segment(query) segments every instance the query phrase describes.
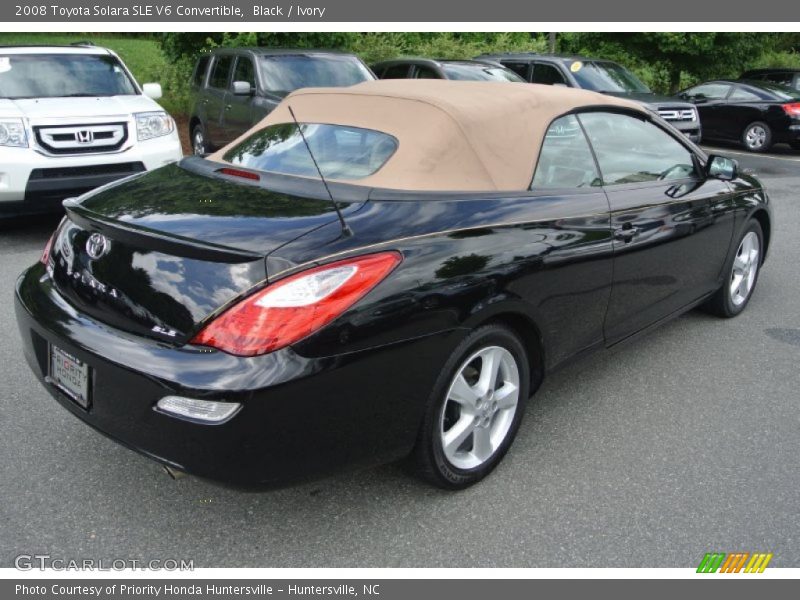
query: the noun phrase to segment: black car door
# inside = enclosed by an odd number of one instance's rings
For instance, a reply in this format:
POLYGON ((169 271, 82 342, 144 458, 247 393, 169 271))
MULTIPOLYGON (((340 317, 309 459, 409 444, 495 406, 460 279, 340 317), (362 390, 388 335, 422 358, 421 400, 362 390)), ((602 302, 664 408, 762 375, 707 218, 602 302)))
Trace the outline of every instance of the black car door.
POLYGON ((703 131, 703 136, 708 138, 717 139, 723 138, 727 129, 723 112, 720 110, 724 105, 726 99, 731 90, 731 85, 723 82, 709 82, 686 90, 681 97, 695 104, 698 110, 703 131))
POLYGON ((606 343, 612 344, 672 314, 713 291, 718 287, 733 233, 732 191, 725 182, 704 176, 701 171, 700 159, 676 136, 641 114, 617 112, 588 112, 579 116, 595 152, 611 211, 611 225, 614 235, 614 271, 612 291, 605 323, 606 343))
POLYGON ((723 106, 718 109, 721 118, 720 129, 720 139, 739 141, 748 125, 756 121, 764 121, 767 117, 766 112, 769 107, 769 102, 761 97, 753 90, 743 85, 734 85, 723 106))

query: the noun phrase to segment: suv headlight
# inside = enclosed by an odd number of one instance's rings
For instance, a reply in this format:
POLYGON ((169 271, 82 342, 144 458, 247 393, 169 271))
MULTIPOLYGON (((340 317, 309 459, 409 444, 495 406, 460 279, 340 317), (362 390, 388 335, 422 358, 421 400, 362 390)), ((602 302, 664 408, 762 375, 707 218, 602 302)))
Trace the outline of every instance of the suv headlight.
POLYGON ((27 137, 24 124, 22 119, 6 119, 0 118, 0 146, 28 147, 27 137))
POLYGON ((170 134, 174 131, 175 127, 173 119, 165 112, 161 111, 137 113, 133 116, 135 116, 138 140, 141 141, 170 134))

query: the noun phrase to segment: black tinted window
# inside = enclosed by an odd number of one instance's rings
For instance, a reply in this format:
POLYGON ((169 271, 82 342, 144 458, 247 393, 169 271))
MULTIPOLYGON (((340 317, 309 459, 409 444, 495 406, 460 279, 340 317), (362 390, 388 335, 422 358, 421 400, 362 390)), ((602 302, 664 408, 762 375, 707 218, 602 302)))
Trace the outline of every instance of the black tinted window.
POLYGON ((529 70, 530 64, 522 62, 518 62, 502 61, 502 64, 516 73, 521 77, 527 81, 528 80, 529 70))
POLYGON ((381 76, 382 79, 400 79, 408 77, 409 66, 406 64, 402 64, 400 65, 396 65, 386 68, 381 76))
POLYGON ((194 85, 198 86, 202 86, 204 81, 206 72, 210 58, 211 57, 207 56, 203 56, 199 59, 194 72, 193 81, 194 85))
POLYGON ((575 188, 601 185, 601 181, 596 169, 596 165, 583 132, 575 116, 568 115, 554 121, 549 127, 544 140, 532 184, 530 189, 551 188, 575 188))
POLYGON ((652 123, 631 116, 614 113, 594 112, 581 114, 579 118, 585 129, 595 152, 604 184, 608 185, 665 180, 681 179, 693 175, 695 171, 692 153, 673 137, 652 123))
POLYGON ((216 58, 209 82, 209 86, 220 89, 226 89, 228 86, 228 77, 233 60, 233 56, 222 56, 216 58))
POLYGON ((438 79, 439 77, 436 72, 432 69, 428 67, 424 66, 416 66, 414 78, 421 79, 438 79))
POLYGON ((252 62, 249 58, 243 57, 239 57, 237 60, 232 81, 243 81, 250 84, 251 88, 256 86, 254 67, 252 62))
POLYGON ((537 63, 534 67, 533 77, 531 81, 535 83, 550 85, 557 84, 566 84, 565 79, 557 68, 551 65, 537 63))

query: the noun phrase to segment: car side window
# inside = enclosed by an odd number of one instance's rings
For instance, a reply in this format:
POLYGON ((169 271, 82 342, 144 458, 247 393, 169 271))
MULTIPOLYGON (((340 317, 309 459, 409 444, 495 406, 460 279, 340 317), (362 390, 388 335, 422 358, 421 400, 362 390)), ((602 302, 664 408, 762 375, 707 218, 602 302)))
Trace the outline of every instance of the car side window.
POLYGON ((530 82, 547 85, 562 84, 566 85, 566 81, 560 71, 555 67, 551 65, 540 63, 536 63, 534 66, 533 76, 530 82))
POLYGON ((203 85, 209 61, 211 56, 205 55, 200 57, 195 68, 193 80, 193 85, 200 87, 203 85))
POLYGON ((233 56, 220 56, 216 58, 210 78, 208 86, 219 89, 227 89, 228 85, 228 77, 233 60, 233 56))
POLYGON ((602 112, 588 112, 580 114, 579 118, 585 129, 598 161, 604 185, 615 185, 642 182, 678 180, 693 176, 696 172, 692 152, 668 133, 649 121, 625 114, 602 112))
POLYGON ((434 70, 426 66, 416 66, 415 69, 414 78, 419 79, 438 79, 440 78, 434 70))
POLYGON ((702 98, 710 100, 721 100, 726 98, 731 86, 726 84, 709 83, 711 84, 703 84, 689 89, 684 92, 685 95, 691 98, 702 98))
POLYGON ((385 69, 381 78, 386 79, 400 79, 407 78, 409 70, 409 65, 405 64, 401 64, 388 67, 385 69))
POLYGON ((501 61, 502 65, 511 70, 527 81, 530 81, 529 75, 531 66, 529 63, 523 62, 501 61))
POLYGON ((761 99, 758 95, 743 88, 734 88, 729 97, 729 101, 734 102, 749 102, 758 101, 761 99))
POLYGON ((589 145, 577 119, 574 115, 567 115, 552 122, 547 131, 543 142, 531 187, 532 190, 547 188, 576 188, 602 185, 589 145))
POLYGON ((252 89, 256 87, 255 72, 252 60, 246 57, 238 57, 236 63, 233 76, 232 81, 243 81, 249 83, 252 89))

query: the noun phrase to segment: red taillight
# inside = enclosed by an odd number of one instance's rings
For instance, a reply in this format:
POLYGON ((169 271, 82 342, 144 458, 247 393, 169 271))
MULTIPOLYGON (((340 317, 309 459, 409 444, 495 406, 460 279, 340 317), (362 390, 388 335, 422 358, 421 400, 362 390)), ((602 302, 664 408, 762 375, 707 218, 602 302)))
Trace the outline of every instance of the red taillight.
POLYGON ((41 257, 40 262, 46 266, 48 264, 52 247, 56 233, 55 231, 49 238, 45 246, 41 257))
POLYGON ((782 107, 787 114, 791 116, 800 117, 800 103, 791 103, 789 104, 783 104, 782 107))
POLYGON ((384 252, 336 262, 304 271, 277 282, 246 298, 217 317, 195 336, 191 343, 213 347, 238 356, 252 356, 267 353, 297 342, 331 322, 363 297, 392 271, 403 260, 398 252, 384 252))
POLYGON ((239 169, 231 168, 223 168, 216 171, 222 174, 237 177, 244 178, 249 180, 258 181, 260 180, 260 176, 256 173, 249 171, 239 169))

